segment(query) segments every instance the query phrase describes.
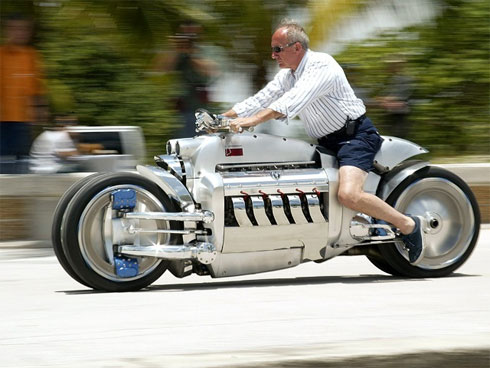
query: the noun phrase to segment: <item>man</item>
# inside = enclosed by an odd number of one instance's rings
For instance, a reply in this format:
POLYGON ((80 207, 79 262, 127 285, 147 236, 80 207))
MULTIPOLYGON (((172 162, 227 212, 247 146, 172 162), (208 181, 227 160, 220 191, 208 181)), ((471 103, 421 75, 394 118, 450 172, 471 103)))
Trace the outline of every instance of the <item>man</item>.
POLYGON ((232 109, 224 113, 226 117, 235 118, 231 123, 231 127, 234 131, 241 132, 243 128, 252 127, 271 119, 291 119, 299 115, 305 126, 306 132, 311 136, 318 139, 320 144, 335 152, 339 163, 339 182, 338 199, 344 206, 392 224, 400 230, 408 252, 410 263, 416 265, 422 260, 424 251, 424 218, 415 216, 405 216, 374 195, 364 192, 363 187, 375 155, 381 145, 382 140, 377 131, 365 114, 366 110, 362 101, 356 97, 338 63, 328 54, 314 52, 308 49, 309 39, 301 26, 294 22, 286 20, 279 25, 271 39, 272 58, 276 60, 282 70, 260 91, 242 102, 235 104, 232 109))
POLYGON ((40 62, 38 54, 34 48, 29 46, 32 30, 31 21, 20 16, 11 16, 5 23, 6 43, 0 47, 0 156, 16 159, 28 156, 31 142, 31 122, 45 122, 47 111, 41 79, 40 62))
POLYGON ((154 70, 158 72, 177 72, 180 79, 181 85, 180 94, 176 100, 176 108, 179 112, 182 118, 184 124, 176 136, 179 137, 191 137, 196 134, 195 127, 195 112, 197 108, 204 107, 209 103, 208 94, 208 86, 211 79, 215 73, 215 66, 213 62, 204 57, 199 44, 199 38, 202 31, 202 26, 191 21, 180 24, 177 34, 170 39, 173 46, 157 57, 154 62, 154 70))
POLYGON ((76 119, 70 116, 62 116, 55 119, 55 128, 47 129, 36 138, 33 143, 30 152, 30 172, 38 174, 63 173, 81 171, 79 162, 76 160, 80 154, 72 136, 67 128, 76 124, 76 119))
POLYGON ((413 92, 413 79, 404 71, 405 61, 402 59, 391 59, 387 61, 387 71, 391 76, 388 80, 385 90, 384 96, 377 98, 379 104, 384 110, 392 134, 398 137, 407 139, 411 128, 411 123, 408 118, 410 111, 410 99, 413 92))

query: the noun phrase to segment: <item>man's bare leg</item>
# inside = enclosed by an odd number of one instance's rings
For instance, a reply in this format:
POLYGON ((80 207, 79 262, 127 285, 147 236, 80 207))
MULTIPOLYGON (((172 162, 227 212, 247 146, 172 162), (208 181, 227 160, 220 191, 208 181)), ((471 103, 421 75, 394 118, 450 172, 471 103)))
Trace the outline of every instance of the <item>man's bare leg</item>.
POLYGON ((368 174, 359 168, 352 166, 342 166, 339 170, 339 183, 338 198, 341 204, 356 211, 361 212, 370 216, 387 222, 395 226, 404 234, 409 234, 414 230, 415 224, 414 220, 396 210, 378 197, 372 194, 364 192, 363 187, 368 174))

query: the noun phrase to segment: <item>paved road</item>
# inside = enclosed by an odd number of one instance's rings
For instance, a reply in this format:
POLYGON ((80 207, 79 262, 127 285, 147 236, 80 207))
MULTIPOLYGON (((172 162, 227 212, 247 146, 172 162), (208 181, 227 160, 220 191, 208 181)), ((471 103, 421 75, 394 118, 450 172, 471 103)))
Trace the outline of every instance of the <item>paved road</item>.
POLYGON ((50 249, 0 248, 0 367, 178 367, 346 367, 490 367, 490 227, 482 231, 478 246, 469 261, 451 277, 440 279, 407 280, 390 277, 378 270, 362 257, 339 257, 323 264, 307 264, 288 270, 239 278, 215 280, 198 276, 178 279, 166 274, 148 290, 132 293, 99 293, 91 291, 71 280, 58 264, 50 249))

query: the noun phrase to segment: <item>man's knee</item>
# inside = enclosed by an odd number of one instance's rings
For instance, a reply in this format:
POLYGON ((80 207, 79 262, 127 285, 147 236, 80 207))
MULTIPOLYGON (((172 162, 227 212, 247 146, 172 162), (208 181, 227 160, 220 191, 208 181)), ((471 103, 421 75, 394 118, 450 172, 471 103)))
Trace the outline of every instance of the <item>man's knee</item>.
POLYGON ((367 173, 356 167, 350 166, 342 166, 339 171, 339 180, 338 199, 340 203, 346 207, 353 209, 357 209, 362 198, 363 190, 363 186, 367 176, 367 173))
POLYGON ((360 198, 360 192, 352 188, 346 187, 340 187, 338 191, 338 199, 341 204, 346 207, 350 208, 354 208, 358 205, 360 198))

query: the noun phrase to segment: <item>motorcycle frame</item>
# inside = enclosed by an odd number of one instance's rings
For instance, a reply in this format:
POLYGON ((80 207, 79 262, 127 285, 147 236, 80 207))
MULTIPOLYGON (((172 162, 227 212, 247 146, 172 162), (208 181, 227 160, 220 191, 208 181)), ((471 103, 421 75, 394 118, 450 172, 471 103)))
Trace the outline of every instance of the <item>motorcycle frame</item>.
MULTIPOLYGON (((168 141, 166 155, 159 156, 156 160, 165 162, 166 168, 151 166, 137 166, 138 172, 158 185, 177 205, 182 212, 192 213, 206 211, 214 213, 214 221, 203 224, 208 233, 183 235, 184 243, 193 242, 214 244, 217 256, 206 266, 212 277, 225 277, 270 271, 292 267, 304 262, 327 260, 361 244, 359 239, 353 237, 349 228, 356 212, 342 206, 337 199, 338 181, 338 170, 336 158, 328 153, 321 152, 317 146, 300 140, 262 134, 245 133, 241 134, 217 133, 208 135, 168 141), (280 169, 281 165, 289 163, 310 163, 316 161, 316 169, 312 169, 304 188, 311 192, 313 183, 323 195, 324 212, 328 217, 322 222, 288 224, 284 226, 263 226, 225 227, 224 196, 240 195, 240 184, 233 186, 233 174, 227 175, 217 170, 219 165, 226 168, 262 163, 272 167, 276 163, 279 170, 271 170, 271 176, 278 176, 277 183, 288 173, 280 169)), ((424 162, 409 163, 400 168, 399 164, 414 156, 426 153, 425 149, 409 141, 395 137, 383 136, 383 143, 374 160, 376 172, 370 172, 364 187, 365 191, 386 199, 396 186, 410 175, 428 165, 424 162)), ((262 178, 262 182, 249 183, 247 195, 258 196, 261 189, 268 191, 262 178)), ((176 260, 172 268, 188 268, 189 261, 176 260)), ((196 228, 196 222, 184 221, 184 228, 196 228)))

